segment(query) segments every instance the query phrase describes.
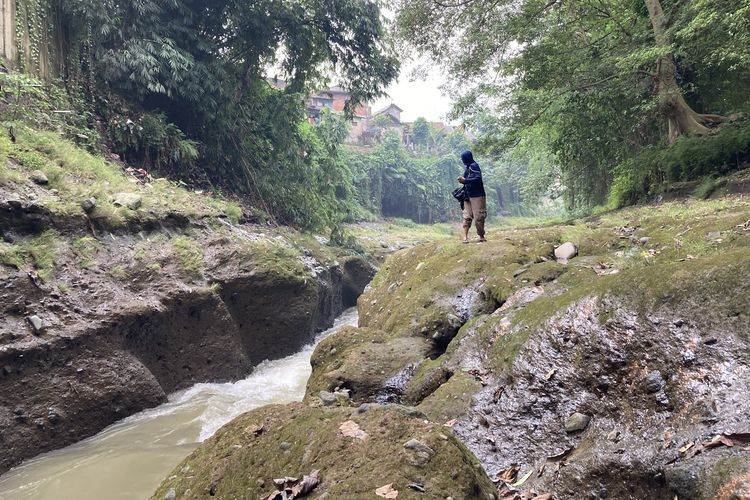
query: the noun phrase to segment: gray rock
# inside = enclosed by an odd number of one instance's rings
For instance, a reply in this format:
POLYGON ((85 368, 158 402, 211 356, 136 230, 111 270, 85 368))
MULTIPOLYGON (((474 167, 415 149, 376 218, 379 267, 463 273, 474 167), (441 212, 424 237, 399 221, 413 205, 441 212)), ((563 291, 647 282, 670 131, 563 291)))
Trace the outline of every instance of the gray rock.
POLYGON ((643 383, 643 389, 648 393, 655 393, 661 390, 664 386, 665 382, 661 374, 658 370, 654 370, 647 375, 643 383))
POLYGON ((84 200, 80 203, 81 208, 83 209, 85 213, 92 213, 96 206, 96 198, 91 197, 93 198, 88 198, 84 200))
POLYGON ((175 500, 176 498, 176 491, 172 488, 170 488, 165 495, 164 494, 163 500, 175 500))
POLYGON ((17 193, 11 193, 5 202, 11 208, 15 209, 19 209, 23 207, 23 203, 20 197, 17 193))
POLYGON ((576 412, 566 419, 564 426, 566 432, 571 433, 581 431, 587 428, 591 419, 591 417, 582 413, 576 412))
POLYGON ((113 200, 113 204, 116 206, 122 206, 132 210, 137 210, 142 204, 142 198, 140 195, 133 193, 124 193, 118 193, 113 200))
POLYGON ((578 255, 578 249, 576 245, 571 242, 567 242, 555 248, 554 252, 556 259, 559 263, 563 264, 567 263, 571 259, 578 255))
POLYGON ((416 439, 412 438, 403 445, 404 448, 418 453, 419 454, 425 454, 428 458, 433 456, 436 453, 432 449, 420 441, 416 439))
POLYGON ((462 320, 457 315, 450 313, 446 315, 446 318, 450 326, 457 329, 461 327, 463 324, 462 320))
POLYGON ((27 322, 29 323, 33 330, 34 334, 38 334, 42 332, 44 326, 42 320, 36 315, 31 315, 26 318, 27 322))
POLYGON ((616 430, 612 430, 607 436, 608 441, 616 442, 619 440, 620 432, 616 430))
POLYGON ((335 394, 328 391, 319 391, 319 398, 325 406, 330 406, 336 404, 337 399, 335 394))
POLYGON ((426 445, 420 441, 416 439, 412 438, 403 445, 403 447, 410 450, 428 452, 426 453, 434 454, 434 451, 426 445))
POLYGON ((352 412, 351 416, 358 416, 372 409, 377 409, 382 407, 382 405, 378 403, 363 403, 352 412))
POLYGON ((398 288, 398 283, 394 282, 388 288, 388 293, 391 294, 398 288))
POLYGON ((287 450, 292 447, 291 443, 284 441, 279 444, 279 447, 283 450, 287 450))
POLYGON ((34 170, 30 175, 30 179, 35 183, 39 185, 48 185, 49 181, 48 177, 40 170, 34 170))
POLYGON ((644 245, 648 243, 651 239, 652 238, 648 237, 644 236, 644 237, 639 238, 638 242, 640 243, 638 244, 644 245))
POLYGON ((62 416, 61 416, 59 411, 54 408, 49 408, 47 418, 50 423, 54 425, 58 423, 62 420, 62 416))

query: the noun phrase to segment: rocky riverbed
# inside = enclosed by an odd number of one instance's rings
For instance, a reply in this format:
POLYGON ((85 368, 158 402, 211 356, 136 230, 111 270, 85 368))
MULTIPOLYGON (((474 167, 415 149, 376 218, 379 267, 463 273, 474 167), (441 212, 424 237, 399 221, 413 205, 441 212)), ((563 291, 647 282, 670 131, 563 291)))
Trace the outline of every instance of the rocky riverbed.
POLYGON ((319 344, 312 358, 313 371, 303 404, 259 410, 232 422, 175 469, 153 498, 273 497, 276 477, 282 490, 315 475, 313 496, 336 498, 670 498, 746 498, 750 487, 750 315, 750 203, 740 195, 707 201, 681 201, 620 211, 562 225, 491 232, 489 244, 464 245, 442 241, 403 250, 390 257, 359 300, 360 328, 342 330, 319 344))

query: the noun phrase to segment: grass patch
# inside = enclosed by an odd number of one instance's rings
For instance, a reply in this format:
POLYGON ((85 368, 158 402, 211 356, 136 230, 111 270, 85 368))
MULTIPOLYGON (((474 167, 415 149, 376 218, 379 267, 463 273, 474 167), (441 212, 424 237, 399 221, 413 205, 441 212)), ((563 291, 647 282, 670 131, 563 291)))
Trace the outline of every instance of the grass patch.
POLYGON ((73 243, 73 252, 76 258, 76 263, 80 268, 85 269, 92 267, 93 263, 93 254, 95 253, 98 242, 95 238, 87 236, 76 239, 73 243))
POLYGON ((108 274, 115 279, 122 280, 126 279, 129 276, 125 267, 121 265, 116 265, 110 269, 108 274))
POLYGON ((203 258, 203 251, 199 243, 187 236, 180 236, 172 239, 173 254, 177 260, 182 276, 187 279, 193 281, 203 278, 204 265, 203 258))
POLYGON ((58 242, 58 234, 52 230, 48 230, 40 235, 30 239, 23 243, 9 245, 4 243, 0 248, 0 261, 2 264, 20 269, 32 269, 36 271, 38 275, 42 280, 47 281, 53 276, 55 267, 55 259, 57 254, 58 242))

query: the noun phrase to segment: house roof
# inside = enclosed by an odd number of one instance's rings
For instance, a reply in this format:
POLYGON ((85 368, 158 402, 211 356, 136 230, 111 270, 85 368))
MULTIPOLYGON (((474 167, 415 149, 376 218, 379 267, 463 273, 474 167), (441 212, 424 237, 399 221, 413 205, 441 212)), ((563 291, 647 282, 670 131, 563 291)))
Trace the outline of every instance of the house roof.
POLYGON ((390 109, 392 108, 400 112, 403 112, 404 110, 393 103, 390 104, 384 108, 374 113, 373 116, 377 116, 378 115, 386 112, 390 109))

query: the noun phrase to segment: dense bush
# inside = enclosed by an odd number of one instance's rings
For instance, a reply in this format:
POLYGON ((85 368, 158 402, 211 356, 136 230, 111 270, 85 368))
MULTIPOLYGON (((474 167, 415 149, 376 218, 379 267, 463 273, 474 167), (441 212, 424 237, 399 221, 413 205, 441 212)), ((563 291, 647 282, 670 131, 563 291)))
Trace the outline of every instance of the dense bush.
POLYGON ((738 168, 750 159, 750 121, 745 120, 727 124, 710 135, 704 136, 682 137, 670 146, 652 146, 617 166, 615 170, 615 179, 610 192, 609 205, 616 208, 635 203, 650 195, 668 187, 669 183, 695 181, 707 176, 723 175, 738 168))

